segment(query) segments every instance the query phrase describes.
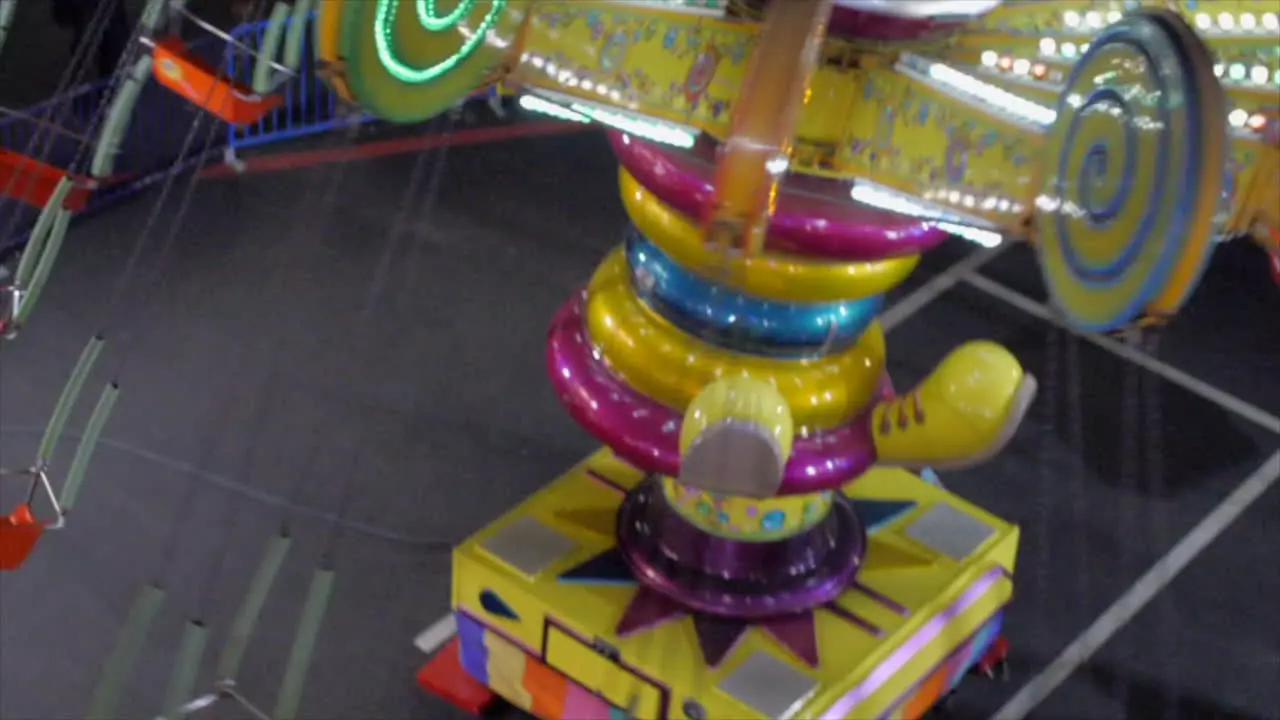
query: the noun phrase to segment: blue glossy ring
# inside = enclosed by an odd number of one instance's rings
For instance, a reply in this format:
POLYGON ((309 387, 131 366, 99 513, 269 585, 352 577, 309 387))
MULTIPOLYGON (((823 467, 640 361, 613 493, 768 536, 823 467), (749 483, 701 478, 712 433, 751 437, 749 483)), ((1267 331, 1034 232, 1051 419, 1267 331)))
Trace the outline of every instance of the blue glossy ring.
POLYGON ((747 353, 789 357, 836 351, 848 347, 858 339, 880 312, 883 302, 881 295, 834 303, 786 303, 755 298, 716 284, 687 271, 632 227, 626 237, 626 252, 636 292, 645 303, 674 325, 691 334, 729 349, 747 353))

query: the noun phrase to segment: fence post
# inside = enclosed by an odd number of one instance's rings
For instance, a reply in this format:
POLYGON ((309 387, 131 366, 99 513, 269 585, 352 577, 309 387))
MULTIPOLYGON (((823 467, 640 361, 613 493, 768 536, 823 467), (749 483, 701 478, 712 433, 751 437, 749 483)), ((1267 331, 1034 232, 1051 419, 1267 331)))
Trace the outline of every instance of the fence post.
POLYGON ((246 164, 237 154, 234 146, 229 144, 224 147, 222 154, 222 163, 237 174, 242 174, 246 169, 246 164))

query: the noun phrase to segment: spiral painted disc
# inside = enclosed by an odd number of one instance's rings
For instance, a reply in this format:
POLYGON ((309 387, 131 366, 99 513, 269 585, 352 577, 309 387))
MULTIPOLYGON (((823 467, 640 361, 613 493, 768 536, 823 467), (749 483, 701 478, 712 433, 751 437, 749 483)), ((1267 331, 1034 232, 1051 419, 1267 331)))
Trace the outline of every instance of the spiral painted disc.
POLYGON ((1159 9, 1135 12, 1103 32, 1073 70, 1047 138, 1044 183, 1037 202, 1036 233, 1040 263, 1052 299, 1073 325, 1092 332, 1119 328, 1144 315, 1173 316, 1197 284, 1213 247, 1213 218, 1224 188, 1227 127, 1223 94, 1214 74, 1209 50, 1179 15, 1159 9))
POLYGON ((479 89, 512 53, 528 4, 517 0, 346 0, 322 3, 319 45, 334 44, 346 90, 367 112, 390 122, 412 123, 433 117, 479 89), (336 35, 336 43, 324 37, 325 32, 336 35))

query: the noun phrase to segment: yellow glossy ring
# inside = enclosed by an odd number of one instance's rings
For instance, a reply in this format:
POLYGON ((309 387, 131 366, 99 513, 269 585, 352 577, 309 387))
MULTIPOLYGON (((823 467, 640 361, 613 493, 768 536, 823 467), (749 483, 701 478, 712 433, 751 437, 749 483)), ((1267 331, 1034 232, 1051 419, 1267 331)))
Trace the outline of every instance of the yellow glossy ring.
POLYGON ((697 528, 718 537, 750 542, 768 542, 790 537, 811 528, 827 516, 834 501, 832 492, 765 498, 748 498, 717 494, 686 486, 666 476, 663 480, 663 494, 669 505, 682 517, 697 528))
POLYGON ((772 253, 747 257, 728 257, 722 252, 706 245, 702 231, 693 221, 664 203, 646 189, 626 169, 620 168, 620 187, 626 211, 640 232, 682 266, 706 278, 724 283, 743 293, 771 300, 798 302, 830 302, 856 299, 883 294, 901 283, 914 269, 920 260, 918 254, 867 262, 846 262, 819 260, 772 253))
POLYGON ((773 383, 788 403, 799 431, 838 427, 866 408, 876 395, 884 365, 885 349, 883 333, 878 323, 872 324, 854 346, 837 354, 817 358, 783 359, 740 354, 714 346, 680 331, 646 307, 634 292, 623 248, 614 250, 597 270, 589 285, 585 316, 588 334, 613 372, 638 391, 671 408, 683 411, 708 384, 721 377, 743 374, 773 383))

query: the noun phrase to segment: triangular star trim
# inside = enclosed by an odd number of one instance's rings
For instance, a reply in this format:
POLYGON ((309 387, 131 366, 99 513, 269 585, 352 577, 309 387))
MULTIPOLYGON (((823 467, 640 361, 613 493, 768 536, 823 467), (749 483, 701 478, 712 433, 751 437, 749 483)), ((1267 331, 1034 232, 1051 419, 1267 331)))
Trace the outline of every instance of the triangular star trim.
POLYGON ((749 628, 749 624, 746 620, 699 614, 693 616, 695 632, 706 664, 711 668, 717 668, 735 647, 749 628))
POLYGON ((670 621, 684 618, 688 613, 686 608, 668 597, 641 585, 631 600, 614 632, 620 637, 625 637, 636 632, 654 627, 670 621))
POLYGON ((917 502, 906 500, 888 500, 854 499, 852 501, 856 515, 863 525, 867 534, 874 534, 909 512, 916 507, 917 502))
POLYGON ((759 621, 757 625, 810 667, 817 667, 819 663, 818 641, 814 614, 810 610, 798 614, 759 621))
POLYGON ((610 539, 614 538, 616 531, 617 515, 615 510, 604 508, 595 508, 585 509, 579 508, 558 511, 554 513, 556 519, 562 523, 572 528, 579 529, 588 533, 610 539))
POLYGON ((859 571, 865 573, 923 568, 936 564, 936 555, 918 551, 890 542, 888 537, 883 538, 872 538, 868 545, 868 549, 859 571))
POLYGON ((613 585, 634 585, 637 580, 618 549, 614 547, 596 555, 560 574, 558 580, 562 582, 588 584, 613 585))

